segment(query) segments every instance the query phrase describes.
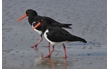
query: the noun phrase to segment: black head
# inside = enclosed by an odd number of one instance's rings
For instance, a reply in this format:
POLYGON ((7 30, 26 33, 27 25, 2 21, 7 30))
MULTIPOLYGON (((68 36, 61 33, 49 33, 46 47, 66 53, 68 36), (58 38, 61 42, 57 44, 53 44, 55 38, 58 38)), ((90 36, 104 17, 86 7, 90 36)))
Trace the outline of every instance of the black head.
POLYGON ((23 16, 18 19, 18 22, 22 20, 23 19, 28 16, 28 19, 31 24, 33 19, 35 16, 38 16, 36 11, 32 10, 33 9, 29 9, 27 10, 26 11, 26 12, 23 16))
POLYGON ((27 17, 28 16, 37 16, 37 12, 35 10, 30 9, 26 10, 27 17))

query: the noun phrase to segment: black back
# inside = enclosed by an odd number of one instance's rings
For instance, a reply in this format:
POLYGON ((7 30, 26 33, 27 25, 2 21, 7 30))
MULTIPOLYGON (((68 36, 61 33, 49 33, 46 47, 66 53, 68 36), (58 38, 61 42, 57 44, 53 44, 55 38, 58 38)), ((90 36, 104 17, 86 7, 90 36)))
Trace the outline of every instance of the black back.
MULTIPOLYGON (((49 17, 41 16, 39 16, 35 10, 29 9, 26 11, 27 17, 28 15, 28 20, 31 26, 33 22, 35 22, 37 23, 33 25, 36 25, 42 18, 44 22, 45 21, 46 24, 56 26, 67 28, 72 28, 68 26, 73 25, 71 24, 62 24, 49 17)), ((41 30, 41 26, 36 29, 41 30)))
POLYGON ((66 30, 59 27, 52 27, 48 26, 47 28, 49 31, 47 34, 48 39, 54 42, 58 42, 69 41, 78 41, 85 42, 85 43, 87 42, 83 39, 77 36, 71 34, 67 31, 66 30))

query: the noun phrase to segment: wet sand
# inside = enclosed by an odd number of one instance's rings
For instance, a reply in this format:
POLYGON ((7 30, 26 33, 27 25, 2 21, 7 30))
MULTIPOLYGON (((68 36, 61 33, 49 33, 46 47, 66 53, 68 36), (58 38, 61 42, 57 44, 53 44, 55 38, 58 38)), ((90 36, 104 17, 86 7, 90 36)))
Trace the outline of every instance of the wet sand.
POLYGON ((106 40, 107 32, 106 28, 107 20, 107 13, 106 0, 58 0, 25 0, 27 1, 21 0, 3 0, 2 3, 3 1, 2 7, 3 5, 2 14, 2 68, 5 69, 52 69, 50 68, 60 69, 64 68, 71 69, 106 69, 107 67, 107 38, 106 40), (38 51, 40 51, 43 55, 44 56, 48 54, 48 49, 47 45, 49 44, 47 42, 44 38, 43 40, 38 46, 38 50, 35 50, 29 47, 36 43, 39 39, 39 34, 32 30, 27 18, 18 23, 17 21, 19 17, 20 17, 24 14, 26 10, 31 8, 37 11, 39 15, 52 17, 54 19, 60 22, 65 23, 69 23, 73 24, 71 30, 67 29, 67 31, 71 32, 74 36, 75 35, 79 36, 87 40, 87 41, 86 45, 80 42, 74 42, 66 44, 67 50, 67 59, 64 59, 63 56, 64 53, 63 48, 60 44, 55 46, 55 50, 52 55, 50 59, 48 58, 44 58, 42 59, 38 51))

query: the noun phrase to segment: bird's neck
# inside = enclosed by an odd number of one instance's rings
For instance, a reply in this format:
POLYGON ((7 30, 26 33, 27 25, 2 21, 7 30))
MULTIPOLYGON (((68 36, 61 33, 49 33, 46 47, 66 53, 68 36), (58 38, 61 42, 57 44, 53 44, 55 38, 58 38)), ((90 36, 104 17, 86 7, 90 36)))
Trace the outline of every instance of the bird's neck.
POLYGON ((48 25, 44 22, 46 21, 42 22, 41 27, 41 28, 43 35, 46 30, 47 28, 48 30, 48 25))
POLYGON ((28 16, 28 20, 30 25, 32 25, 33 21, 36 16, 28 16))

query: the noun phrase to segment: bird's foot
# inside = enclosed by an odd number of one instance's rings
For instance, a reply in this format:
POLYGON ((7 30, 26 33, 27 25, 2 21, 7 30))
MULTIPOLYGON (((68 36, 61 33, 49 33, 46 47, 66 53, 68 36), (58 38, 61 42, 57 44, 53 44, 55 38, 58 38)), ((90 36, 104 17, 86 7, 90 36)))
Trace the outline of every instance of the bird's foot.
POLYGON ((36 48, 38 44, 34 44, 36 45, 31 46, 31 48, 36 48))
POLYGON ((52 56, 48 55, 46 56, 43 57, 45 58, 50 58, 52 56))

